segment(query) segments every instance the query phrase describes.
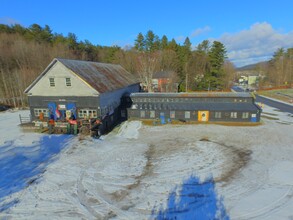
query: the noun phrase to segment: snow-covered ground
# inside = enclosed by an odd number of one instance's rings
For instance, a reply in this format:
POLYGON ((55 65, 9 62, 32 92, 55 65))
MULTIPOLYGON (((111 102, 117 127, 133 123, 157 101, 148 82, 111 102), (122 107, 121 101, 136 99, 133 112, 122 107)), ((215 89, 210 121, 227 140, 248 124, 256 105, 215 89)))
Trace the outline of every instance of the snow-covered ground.
MULTIPOLYGON (((171 210, 170 202, 175 194, 174 201, 179 203, 183 196, 196 198, 187 204, 194 210, 193 205, 213 201, 214 193, 205 199, 206 194, 215 191, 218 209, 221 202, 228 216, 217 214, 225 219, 293 219, 293 116, 265 106, 263 114, 263 125, 256 126, 187 125, 144 126, 138 121, 126 122, 106 136, 99 139, 85 138, 73 136, 63 136, 28 133, 23 133, 18 126, 18 114, 29 114, 25 111, 0 113, 0 160, 7 168, 0 168, 0 219, 152 219, 159 216, 157 211, 171 210), (198 188, 196 193, 184 194, 189 179, 195 180, 199 180, 191 186, 199 186, 207 180, 214 180, 205 192, 198 188), (21 174, 30 173, 13 182, 14 187, 3 179, 6 171, 22 170, 21 174), (28 171, 25 167, 32 167, 28 171), (23 158, 17 160, 12 158, 23 158)), ((188 219, 183 217, 178 214, 177 219, 188 219)), ((17 178, 18 173, 8 177, 17 178)), ((207 205, 202 205, 202 209, 208 209, 207 205)), ((188 212, 188 207, 184 207, 186 212, 188 212)))

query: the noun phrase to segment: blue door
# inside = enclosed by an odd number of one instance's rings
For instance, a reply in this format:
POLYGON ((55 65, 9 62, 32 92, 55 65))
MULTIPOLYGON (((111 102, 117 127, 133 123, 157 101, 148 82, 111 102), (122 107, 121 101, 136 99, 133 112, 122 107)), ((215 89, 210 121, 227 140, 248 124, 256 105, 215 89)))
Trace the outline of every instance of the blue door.
POLYGON ((160 115, 161 124, 165 124, 166 123, 165 118, 164 112, 161 112, 160 115))
POLYGON ((257 122, 257 114, 251 114, 251 122, 257 122))

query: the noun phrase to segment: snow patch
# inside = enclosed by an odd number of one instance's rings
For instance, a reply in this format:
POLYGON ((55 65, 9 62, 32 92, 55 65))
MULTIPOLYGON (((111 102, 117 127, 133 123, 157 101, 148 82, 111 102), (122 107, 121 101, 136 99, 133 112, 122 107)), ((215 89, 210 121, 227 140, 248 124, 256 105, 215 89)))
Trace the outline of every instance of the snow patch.
POLYGON ((269 176, 271 181, 277 184, 284 185, 289 185, 293 186, 293 162, 289 161, 283 161, 276 164, 276 165, 269 170, 269 176))
POLYGON ((127 121, 125 122, 124 122, 118 132, 117 136, 123 137, 129 139, 138 139, 139 133, 139 129, 141 128, 142 124, 142 122, 140 121, 127 121))

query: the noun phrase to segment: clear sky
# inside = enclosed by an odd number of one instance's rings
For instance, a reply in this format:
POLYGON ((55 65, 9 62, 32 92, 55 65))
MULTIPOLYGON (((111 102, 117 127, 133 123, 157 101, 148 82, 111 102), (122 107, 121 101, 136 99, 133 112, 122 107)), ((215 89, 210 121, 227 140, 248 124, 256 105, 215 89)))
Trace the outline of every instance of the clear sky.
POLYGON ((194 47, 199 43, 206 39, 211 41, 216 40, 222 42, 226 47, 229 58, 237 67, 271 58, 272 54, 279 48, 293 47, 293 0, 182 0, 178 1, 172 0, 147 0, 143 1, 137 0, 55 0, 48 1, 37 0, 0 0, 0 24, 20 24, 26 27, 36 23, 42 26, 49 25, 53 32, 60 33, 66 36, 70 32, 75 33, 79 40, 87 40, 96 45, 108 46, 115 45, 123 47, 134 44, 135 39, 139 32, 145 34, 150 29, 161 38, 165 34, 170 41, 173 37, 177 42, 182 44, 185 38, 189 37, 194 47))

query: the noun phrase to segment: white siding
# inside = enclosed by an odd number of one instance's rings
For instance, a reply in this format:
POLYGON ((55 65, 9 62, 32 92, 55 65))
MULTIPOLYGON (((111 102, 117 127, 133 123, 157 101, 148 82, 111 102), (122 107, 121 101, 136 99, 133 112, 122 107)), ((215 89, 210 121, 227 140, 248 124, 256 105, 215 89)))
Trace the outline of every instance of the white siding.
POLYGON ((29 95, 40 96, 88 96, 99 95, 99 93, 95 90, 89 86, 78 77, 74 74, 62 64, 60 62, 56 62, 52 67, 34 86, 29 92, 29 95), (55 88, 50 86, 49 78, 54 78, 55 88), (71 86, 66 86, 66 78, 70 78, 71 86))

